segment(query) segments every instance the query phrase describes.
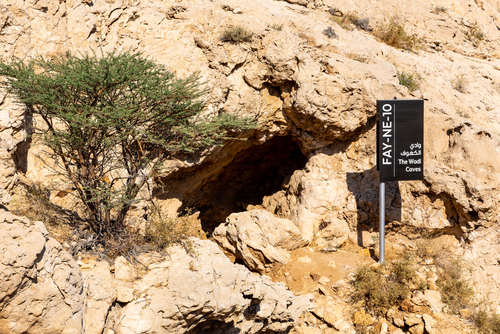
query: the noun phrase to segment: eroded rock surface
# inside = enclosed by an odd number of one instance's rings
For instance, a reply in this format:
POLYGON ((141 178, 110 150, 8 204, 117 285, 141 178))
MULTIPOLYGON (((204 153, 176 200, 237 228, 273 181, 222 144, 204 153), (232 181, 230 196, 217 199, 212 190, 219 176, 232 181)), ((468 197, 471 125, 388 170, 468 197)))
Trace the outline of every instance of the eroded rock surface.
POLYGON ((83 295, 83 281, 79 267, 69 254, 65 251, 57 241, 49 237, 44 225, 40 222, 30 223, 26 218, 15 216, 4 209, 0 209, 0 274, 0 333, 51 333, 78 334, 83 333, 85 299, 83 295))
MULTIPOLYGON (((241 186, 219 196, 218 179, 241 154, 265 156, 271 152, 265 145, 275 138, 287 138, 286 144, 293 142, 302 153, 281 156, 285 165, 287 157, 308 160, 283 173, 260 172, 273 176, 262 180, 262 207, 279 217, 293 221, 308 242, 317 236, 340 243, 349 235, 361 230, 375 231, 378 213, 378 183, 375 162, 375 100, 395 98, 423 98, 425 102, 425 177, 423 181, 387 184, 387 228, 416 239, 424 232, 429 235, 449 234, 464 243, 471 242, 466 255, 471 262, 479 263, 472 275, 478 279, 484 268, 496 268, 494 262, 483 264, 483 253, 496 234, 486 231, 498 225, 500 202, 499 135, 498 124, 500 117, 498 24, 500 17, 497 1, 456 1, 440 7, 428 0, 415 0, 411 6, 395 1, 290 0, 286 1, 252 0, 241 2, 213 0, 159 1, 155 0, 37 1, 4 0, 0 5, 0 56, 30 59, 38 55, 51 56, 69 49, 75 53, 89 49, 142 51, 183 77, 198 69, 207 85, 207 114, 234 112, 256 119, 261 128, 249 134, 248 139, 165 162, 165 169, 158 175, 168 192, 155 191, 163 210, 173 215, 181 209, 218 201, 229 208, 227 214, 247 209, 249 203, 235 198, 246 190, 253 193, 258 187, 241 186), (370 18, 370 26, 384 25, 389 21, 388 13, 396 13, 408 32, 424 38, 423 49, 417 53, 398 50, 382 43, 369 33, 354 27, 344 29, 330 18, 332 13, 338 17, 351 13, 370 18), (222 43, 220 37, 226 28, 241 26, 253 32, 252 42, 238 44, 222 43), (397 75, 404 71, 422 79, 420 89, 413 92, 399 84, 397 75), (483 40, 471 38, 473 29, 483 32, 483 40), (324 32, 330 26, 337 37, 329 38, 324 32), (265 149, 249 151, 253 146, 265 149)), ((0 187, 10 192, 22 170, 29 178, 47 185, 55 180, 37 155, 43 148, 33 143, 26 157, 30 119, 25 117, 25 110, 9 97, 0 95, 0 187)), ((211 229, 224 221, 219 216, 209 214, 203 225, 211 229)), ((490 280, 485 280, 485 295, 499 288, 490 280)), ((246 168, 243 180, 252 183, 252 168, 246 168)), ((101 297, 108 304, 115 298, 111 295, 101 297)), ((3 204, 8 204, 8 194, 1 194, 3 204)), ((124 292, 121 301, 131 297, 124 292)), ((254 194, 244 194, 246 201, 254 194)))
MULTIPOLYGON (((274 283, 268 278, 255 275, 242 265, 233 264, 212 241, 192 239, 192 248, 188 254, 184 248, 177 246, 168 250, 169 255, 167 260, 151 263, 147 274, 136 279, 132 286, 128 285, 133 290, 134 300, 126 304, 113 321, 108 321, 108 325, 117 326, 116 334, 159 333, 196 333, 205 331, 212 333, 229 333, 233 331, 240 333, 283 333, 290 329, 301 315, 313 308, 312 295, 295 296, 281 283, 274 283)), ((115 284, 121 289, 128 284, 126 280, 117 280, 115 284)))
MULTIPOLYGON (((388 222, 398 227, 426 228, 436 233, 452 233, 464 239, 475 227, 496 224, 499 204, 498 175, 498 97, 495 86, 500 81, 499 62, 495 57, 500 47, 493 37, 497 30, 495 20, 500 19, 494 2, 486 1, 469 4, 456 2, 437 12, 435 4, 422 0, 409 9, 391 1, 248 1, 244 4, 217 1, 191 0, 181 4, 149 0, 129 1, 60 2, 55 1, 33 4, 9 0, 1 4, 1 16, 7 24, 2 30, 2 55, 31 58, 38 54, 49 56, 68 49, 77 52, 99 45, 104 52, 115 50, 141 50, 182 76, 198 69, 207 84, 207 113, 234 112, 255 118, 262 127, 252 133, 249 140, 236 142, 165 163, 166 168, 159 176, 168 192, 156 191, 163 209, 173 214, 182 208, 208 204, 202 198, 217 198, 216 180, 233 161, 251 147, 263 145, 274 137, 288 137, 298 144, 308 161, 305 169, 300 166, 289 183, 292 172, 283 176, 283 189, 273 193, 258 193, 263 197, 275 198, 266 204, 268 210, 295 223, 307 239, 328 227, 340 241, 346 236, 346 226, 352 231, 360 227, 371 229, 378 205, 375 165, 375 100, 391 98, 424 98, 426 102, 426 124, 425 181, 392 185, 388 189, 388 222), (425 38, 423 49, 416 53, 397 50, 378 41, 367 31, 342 28, 331 20, 331 12, 339 17, 352 13, 370 19, 370 26, 382 26, 388 19, 381 13, 398 12, 407 30, 425 38), (224 29, 240 25, 255 34, 251 42, 236 44, 220 42, 224 29), (413 92, 399 84, 397 75, 402 72, 413 73, 421 79, 420 90, 413 92), (483 31, 485 40, 477 42, 468 37, 474 27, 483 31), (466 87, 460 91, 454 88, 459 78, 466 78, 466 87), (338 37, 330 38, 322 32, 332 26, 338 37)), ((2 96, 0 161, 3 165, 0 185, 7 189, 16 181, 16 170, 25 169, 28 177, 44 183, 55 181, 35 155, 42 150, 34 147, 26 157, 24 109, 2 96)), ((234 212, 238 201, 233 193, 227 193, 220 201, 234 212)), ((225 219, 209 214, 202 223, 211 230, 225 219)))
POLYGON ((283 263, 287 262, 290 258, 288 251, 305 246, 309 243, 307 240, 303 239, 301 231, 290 220, 276 217, 271 213, 265 210, 252 210, 250 211, 231 214, 227 219, 227 223, 219 225, 215 230, 213 234, 214 239, 225 249, 244 261, 249 268, 263 272, 265 268, 266 264, 278 262, 283 263))
POLYGON ((207 329, 211 333, 227 333, 234 331, 241 333, 283 333, 290 329, 301 315, 314 307, 312 295, 295 296, 281 283, 276 283, 267 278, 252 273, 244 266, 232 263, 214 242, 206 240, 191 239, 189 251, 179 246, 169 248, 167 258, 159 259, 150 254, 141 257, 141 265, 134 267, 122 258, 115 260, 114 275, 108 262, 79 262, 83 271, 58 242, 49 237, 44 225, 40 222, 30 223, 26 218, 15 216, 2 208, 0 212, 0 279, 0 333, 28 333, 98 334, 116 330, 116 334, 177 333, 197 333, 207 329))

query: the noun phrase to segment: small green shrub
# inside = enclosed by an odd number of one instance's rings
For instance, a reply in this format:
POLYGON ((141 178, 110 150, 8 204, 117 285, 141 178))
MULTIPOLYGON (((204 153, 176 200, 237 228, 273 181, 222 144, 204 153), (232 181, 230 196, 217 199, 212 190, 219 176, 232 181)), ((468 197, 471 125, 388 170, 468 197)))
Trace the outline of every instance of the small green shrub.
POLYGON ((164 217, 153 200, 149 207, 149 212, 146 226, 144 234, 144 237, 148 244, 152 246, 154 250, 162 249, 176 243, 180 243, 187 238, 190 228, 188 217, 190 213, 188 215, 175 218, 169 217, 164 217))
POLYGON ((417 274, 413 264, 412 258, 409 254, 405 254, 402 260, 398 261, 392 263, 391 269, 391 273, 395 276, 397 282, 404 283, 409 283, 417 280, 417 274))
POLYGON ((226 29, 223 33, 220 39, 224 42, 228 42, 236 44, 244 42, 248 42, 251 41, 253 34, 252 32, 243 28, 244 27, 236 26, 238 27, 234 27, 226 29))
POLYGON ((277 31, 282 31, 283 27, 283 25, 281 24, 271 24, 273 25, 269 25, 268 27, 277 31))
POLYGON ((385 43, 396 48, 402 49, 414 52, 422 48, 423 43, 423 39, 414 34, 409 34, 406 30, 403 24, 398 22, 394 17, 390 22, 379 27, 375 32, 375 36, 385 43))
POLYGON ((475 46, 477 46, 481 41, 485 39, 485 35, 483 31, 480 28, 477 23, 474 23, 474 24, 467 28, 467 30, 464 30, 465 37, 475 46))
POLYGON ((416 73, 410 73, 402 71, 398 71, 397 74, 398 80, 400 85, 407 87, 410 92, 414 92, 420 88, 421 76, 416 73))

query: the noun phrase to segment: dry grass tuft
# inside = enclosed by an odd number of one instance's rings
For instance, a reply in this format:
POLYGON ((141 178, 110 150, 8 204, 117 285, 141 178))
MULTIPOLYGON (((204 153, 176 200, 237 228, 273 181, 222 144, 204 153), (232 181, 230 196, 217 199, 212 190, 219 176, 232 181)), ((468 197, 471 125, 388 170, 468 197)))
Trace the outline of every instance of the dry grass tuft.
POLYGON ((223 33, 220 39, 223 42, 227 42, 231 43, 236 44, 244 42, 250 42, 252 38, 253 34, 252 32, 242 27, 239 26, 226 29, 223 33))
POLYGON ((39 183, 32 183, 26 184, 22 183, 16 187, 14 196, 9 206, 13 214, 26 217, 32 222, 39 221, 43 222, 46 226, 51 236, 61 243, 64 243, 69 237, 75 226, 84 224, 84 222, 78 215, 55 204, 50 201, 50 191, 39 183))
POLYGON ((283 27, 283 25, 281 24, 277 24, 275 23, 271 25, 268 25, 268 27, 277 31, 282 31, 283 27))
POLYGON ((306 33, 302 32, 299 32, 297 36, 306 41, 309 46, 314 46, 316 44, 316 40, 311 36, 306 33))
POLYGON ((370 19, 367 17, 363 18, 359 18, 358 13, 348 13, 342 16, 337 16, 332 14, 331 19, 332 20, 345 30, 351 31, 354 27, 361 30, 370 31, 372 30, 369 23, 370 19))
POLYGON ((375 36, 388 45, 392 46, 396 48, 405 50, 415 52, 422 48, 424 40, 415 34, 409 34, 403 24, 396 19, 392 18, 389 23, 383 25, 377 28, 374 33, 375 36))
POLYGON ((474 292, 470 281, 464 276, 467 269, 467 264, 459 258, 453 255, 447 248, 430 241, 421 244, 417 251, 417 255, 424 259, 431 260, 437 270, 438 279, 436 283, 441 292, 443 302, 446 304, 451 312, 457 314, 464 308, 474 308, 475 304, 473 300, 474 292))
POLYGON ((438 5, 439 6, 435 6, 432 11, 434 14, 447 13, 449 9, 447 7, 438 5))
POLYGON ((469 27, 465 30, 463 31, 466 38, 476 47, 478 46, 481 41, 485 39, 485 35, 483 31, 480 28, 477 23, 475 23, 469 27))
POLYGON ((452 82, 452 87, 456 90, 463 94, 467 93, 468 87, 468 81, 465 75, 464 74, 460 74, 459 76, 458 74, 452 82))
POLYGON ((500 314, 495 314, 484 308, 479 310, 478 310, 474 316, 474 322, 480 333, 485 334, 496 334, 500 333, 500 314))
POLYGON ((367 55, 355 53, 349 53, 345 56, 353 60, 363 63, 369 63, 369 58, 367 55))
POLYGON ((203 237, 197 223, 197 215, 188 210, 185 214, 179 217, 164 217, 154 202, 150 205, 148 218, 144 231, 140 232, 136 230, 128 229, 117 231, 101 231, 100 237, 94 233, 90 231, 85 221, 76 214, 55 204, 50 201, 50 192, 40 184, 34 183, 30 185, 19 185, 10 206, 13 214, 26 217, 31 221, 42 221, 46 226, 51 236, 62 244, 69 245, 68 251, 74 256, 82 254, 94 254, 101 259, 113 260, 118 256, 123 256, 133 262, 140 253, 155 251, 156 252, 163 252, 166 247, 175 244, 181 244, 189 253, 193 250, 188 237, 192 236, 203 237))
POLYGON ((387 264, 373 267, 367 266, 360 267, 355 274, 353 284, 355 291, 352 298, 356 301, 363 301, 366 307, 374 314, 384 314, 389 307, 401 304, 404 299, 408 298, 410 291, 408 287, 409 283, 419 283, 415 268, 415 264, 411 256, 405 255, 403 260, 394 262, 391 264, 387 264))
POLYGON ((337 35, 333 28, 329 26, 329 27, 326 28, 322 33, 328 37, 329 38, 333 38, 331 37, 337 38, 337 35))

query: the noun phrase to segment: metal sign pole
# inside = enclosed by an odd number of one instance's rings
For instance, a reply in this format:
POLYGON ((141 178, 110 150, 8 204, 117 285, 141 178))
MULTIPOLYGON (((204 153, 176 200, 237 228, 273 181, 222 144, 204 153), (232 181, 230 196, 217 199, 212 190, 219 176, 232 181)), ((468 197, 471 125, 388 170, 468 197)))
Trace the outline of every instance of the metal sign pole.
POLYGON ((380 224, 379 233, 379 263, 385 263, 385 182, 396 181, 423 180, 424 172, 424 100, 395 100, 377 100, 378 121, 377 126, 377 169, 379 172, 380 190, 379 203, 379 220, 380 224))
POLYGON ((380 224, 379 229, 379 263, 382 263, 381 264, 385 262, 385 183, 381 181, 380 185, 379 204, 379 220, 380 224))

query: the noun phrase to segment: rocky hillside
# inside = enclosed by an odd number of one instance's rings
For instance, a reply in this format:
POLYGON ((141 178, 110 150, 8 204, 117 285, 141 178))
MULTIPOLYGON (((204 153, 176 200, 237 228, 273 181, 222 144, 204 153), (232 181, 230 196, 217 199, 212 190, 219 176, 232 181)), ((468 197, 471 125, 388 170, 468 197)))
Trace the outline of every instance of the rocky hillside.
MULTIPOLYGON (((295 250, 309 244, 325 251, 349 242, 363 247, 372 246, 378 224, 378 175, 375 167, 376 99, 425 99, 425 168, 423 181, 390 183, 387 188, 387 229, 395 249, 413 248, 415 239, 451 236, 453 251, 471 264, 469 274, 476 287, 476 300, 487 300, 493 310, 500 311, 500 247, 498 246, 498 217, 500 212, 500 1, 452 1, 437 4, 429 0, 404 1, 362 0, 362 1, 308 0, 4 0, 0 3, 0 56, 29 59, 40 55, 49 57, 68 50, 81 53, 89 50, 137 50, 166 65, 180 77, 199 71, 206 84, 207 113, 236 113, 256 119, 260 127, 245 141, 230 142, 223 146, 165 162, 165 168, 155 181, 164 184, 152 192, 163 211, 173 215, 187 207, 197 209, 202 229, 250 269, 268 274, 275 263, 288 264, 295 250), (403 29, 401 49, 383 42, 384 33, 392 28, 403 29), (248 32, 248 40, 239 41, 227 34, 233 27, 248 32)), ((181 316, 167 316, 166 306, 151 299, 178 299, 189 304, 180 287, 171 291, 160 287, 153 269, 144 278, 144 287, 128 287, 128 298, 96 289, 94 297, 82 297, 82 281, 90 287, 94 276, 82 274, 69 257, 53 255, 65 263, 61 276, 54 271, 50 273, 59 288, 53 292, 69 306, 64 310, 68 315, 60 326, 50 320, 49 311, 32 315, 47 322, 17 320, 17 297, 44 290, 37 287, 36 278, 45 275, 39 255, 61 250, 43 233, 34 231, 38 251, 21 256, 28 243, 19 242, 19 255, 4 255, 3 266, 22 266, 22 279, 10 278, 15 283, 12 288, 2 283, 0 298, 2 325, 13 333, 103 333, 106 315, 116 312, 124 319, 105 327, 118 333, 185 333, 196 327, 201 334, 230 313, 242 333, 286 331, 309 306, 303 304, 285 315, 275 303, 269 314, 262 308, 249 326, 248 309, 256 299, 263 306, 270 293, 276 302, 295 299, 281 286, 276 287, 265 278, 254 278, 273 292, 261 290, 248 297, 241 282, 241 275, 251 275, 242 268, 232 269, 246 274, 232 274, 228 302, 222 306, 207 305, 222 291, 200 284, 200 295, 209 292, 212 294, 201 304, 186 306, 191 310, 181 316), (86 318, 93 307, 100 318, 96 329, 89 329, 95 321, 86 318), (154 313, 146 325, 145 312, 154 313), (280 318, 270 322, 274 312, 280 313, 280 318), (16 256, 28 262, 16 265, 16 256), (204 328, 197 320, 203 319, 208 327, 204 328), (70 325, 68 318, 80 325, 70 325)), ((53 196, 67 187, 62 180, 55 179, 40 159, 43 147, 28 135, 30 120, 24 109, 3 93, 0 98, 0 186, 2 187, 2 202, 12 211, 14 204, 7 204, 22 177, 51 189, 53 202, 67 208, 75 207, 71 199, 53 196)), ((196 242, 211 258, 224 255, 207 241, 196 242)), ((139 207, 132 222, 144 222, 145 208, 139 207)), ((12 220, 27 225, 21 218, 5 218, 4 226, 14 227, 12 220)), ((104 268, 97 281, 110 275, 110 268, 104 268)), ((207 271, 216 273, 219 267, 213 264, 207 271)))

